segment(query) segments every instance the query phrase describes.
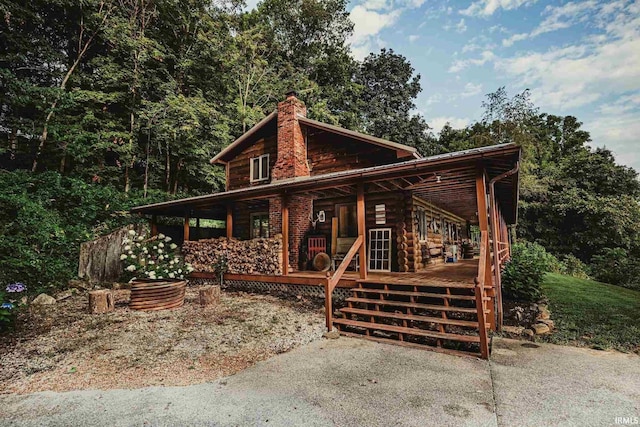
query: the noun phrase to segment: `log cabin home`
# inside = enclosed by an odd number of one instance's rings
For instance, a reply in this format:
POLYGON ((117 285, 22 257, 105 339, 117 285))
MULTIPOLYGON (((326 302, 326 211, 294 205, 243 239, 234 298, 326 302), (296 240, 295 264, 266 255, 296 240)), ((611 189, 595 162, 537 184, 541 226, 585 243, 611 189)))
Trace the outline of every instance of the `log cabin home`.
MULTIPOLYGON (((230 256, 224 283, 256 289, 287 289, 297 294, 313 292, 324 297, 327 329, 337 328, 341 334, 445 352, 490 357, 490 334, 503 323, 500 276, 501 265, 510 257, 510 229, 517 222, 519 146, 505 144, 423 158, 414 148, 307 118, 305 105, 291 91, 276 110, 211 159, 212 167, 226 168, 226 191, 134 208, 133 212, 148 216, 156 233, 158 217, 184 217, 183 250, 220 252, 221 245, 228 249, 232 242, 277 241, 277 255, 251 253, 254 263, 231 266, 243 254, 230 256), (191 241, 193 218, 225 221, 226 238, 191 241)), ((212 268, 197 265, 194 280, 214 277, 212 268)), ((261 243, 252 247, 274 247, 261 243)))

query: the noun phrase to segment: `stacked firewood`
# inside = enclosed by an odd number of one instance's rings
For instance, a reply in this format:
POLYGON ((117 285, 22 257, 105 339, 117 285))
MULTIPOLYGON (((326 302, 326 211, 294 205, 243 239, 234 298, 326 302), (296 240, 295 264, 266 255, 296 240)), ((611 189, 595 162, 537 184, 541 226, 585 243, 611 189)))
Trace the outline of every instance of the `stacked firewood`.
POLYGON ((281 235, 277 235, 273 238, 263 238, 248 240, 240 240, 223 238, 211 239, 205 239, 197 241, 187 241, 183 243, 182 250, 186 262, 190 263, 197 272, 215 272, 223 264, 225 272, 237 274, 282 274, 282 240, 281 235))

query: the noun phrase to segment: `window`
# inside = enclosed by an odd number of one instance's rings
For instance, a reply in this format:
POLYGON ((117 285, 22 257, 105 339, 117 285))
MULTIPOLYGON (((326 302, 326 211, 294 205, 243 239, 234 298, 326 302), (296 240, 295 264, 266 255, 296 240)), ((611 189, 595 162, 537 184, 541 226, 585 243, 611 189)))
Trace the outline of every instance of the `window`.
POLYGON ((378 229, 369 229, 369 271, 391 271, 391 233, 392 229, 388 228, 382 228, 378 229))
POLYGON ((251 182, 257 182, 267 180, 269 179, 269 154, 265 154, 260 156, 256 157, 250 159, 250 170, 251 182))
POLYGON ((251 238, 269 238, 269 213, 254 213, 250 215, 251 221, 251 238))
POLYGON ((375 217, 376 225, 382 225, 386 224, 386 209, 385 204, 377 204, 379 205, 375 205, 375 217))
POLYGON ((340 204, 336 206, 336 216, 338 219, 338 237, 358 237, 357 222, 357 217, 356 204, 340 204))

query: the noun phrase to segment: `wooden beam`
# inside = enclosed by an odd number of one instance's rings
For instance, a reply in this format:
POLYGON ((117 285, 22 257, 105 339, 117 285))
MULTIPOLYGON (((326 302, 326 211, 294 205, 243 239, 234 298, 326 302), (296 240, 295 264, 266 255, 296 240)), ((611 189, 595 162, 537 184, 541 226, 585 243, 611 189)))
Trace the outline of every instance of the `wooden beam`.
POLYGON ((233 209, 232 205, 227 205, 226 224, 226 237, 230 240, 233 236, 233 209))
POLYGON ((152 215, 150 222, 150 226, 151 234, 152 237, 157 235, 158 234, 157 221, 157 217, 156 215, 152 215))
POLYGON ((288 275, 289 259, 289 212, 288 201, 286 197, 282 195, 281 202, 281 208, 282 230, 282 235, 283 243, 282 247, 283 269, 283 275, 288 275))
POLYGON ((186 214, 184 218, 184 228, 183 237, 184 235, 183 241, 189 241, 190 228, 189 225, 190 218, 188 214, 186 214))
MULTIPOLYGON (((488 236, 489 232, 489 215, 487 203, 487 193, 486 176, 485 171, 482 167, 478 167, 476 177, 476 194, 478 218, 480 231, 484 231, 488 236)), ((487 237, 486 248, 487 255, 479 260, 484 263, 484 287, 493 287, 493 276, 491 266, 491 260, 489 244, 487 237)), ((496 321, 493 308, 493 304, 489 304, 490 316, 488 320, 492 330, 495 330, 496 325, 496 321)))
POLYGON ((363 242, 359 250, 359 261, 360 265, 359 267, 361 279, 366 279, 367 277, 366 245, 366 233, 365 210, 364 185, 360 182, 357 189, 357 215, 358 235, 363 237, 363 242))

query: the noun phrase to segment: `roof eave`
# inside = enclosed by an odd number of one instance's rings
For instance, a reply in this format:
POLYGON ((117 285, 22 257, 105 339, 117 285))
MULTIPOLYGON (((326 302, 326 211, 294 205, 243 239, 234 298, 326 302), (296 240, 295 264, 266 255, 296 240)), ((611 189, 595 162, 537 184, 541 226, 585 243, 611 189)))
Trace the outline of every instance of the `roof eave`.
POLYGON ((277 116, 277 111, 273 111, 254 126, 250 130, 246 132, 225 148, 210 160, 210 164, 225 164, 228 162, 223 159, 227 156, 226 155, 233 151, 237 147, 256 133, 277 116))

